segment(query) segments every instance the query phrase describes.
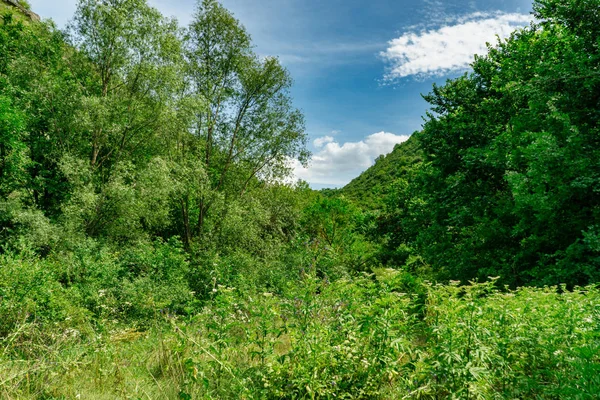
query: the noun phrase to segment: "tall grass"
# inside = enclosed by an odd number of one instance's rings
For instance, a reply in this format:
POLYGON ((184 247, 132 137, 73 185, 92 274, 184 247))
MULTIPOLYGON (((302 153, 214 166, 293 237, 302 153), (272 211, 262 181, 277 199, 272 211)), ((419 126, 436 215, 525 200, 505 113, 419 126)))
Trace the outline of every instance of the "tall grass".
POLYGON ((151 314, 135 312, 138 322, 119 311, 115 314, 86 310, 84 297, 74 295, 33 264, 8 264, 5 259, 1 269, 4 278, 17 279, 27 290, 0 283, 2 331, 0 342, 0 398, 13 399, 371 399, 596 399, 600 391, 600 292, 595 286, 568 291, 561 288, 498 290, 494 281, 466 286, 422 284, 406 274, 394 271, 332 282, 308 276, 277 294, 255 290, 215 285, 205 306, 187 315, 170 311, 151 314))

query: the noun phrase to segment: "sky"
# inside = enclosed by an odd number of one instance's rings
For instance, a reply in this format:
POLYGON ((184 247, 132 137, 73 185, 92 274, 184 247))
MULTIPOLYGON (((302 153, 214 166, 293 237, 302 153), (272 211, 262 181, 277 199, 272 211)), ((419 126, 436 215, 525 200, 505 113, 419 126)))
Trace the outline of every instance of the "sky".
MULTIPOLYGON (((514 30, 527 25, 531 20, 531 0, 235 0, 220 0, 244 26, 252 37, 256 52, 263 56, 277 56, 295 80, 292 95, 295 106, 304 112, 312 157, 308 168, 293 160, 289 161, 296 178, 305 180, 315 189, 341 187, 372 165, 377 156, 391 152, 395 145, 404 141, 414 132, 421 129, 428 106, 420 95, 430 92, 433 83, 441 84, 468 71, 474 54, 486 54, 486 42, 495 43, 498 37, 505 38, 514 30)), ((33 10, 43 18, 52 18, 60 29, 72 18, 77 0, 29 0, 33 10)), ((166 16, 176 17, 182 25, 186 26, 194 15, 195 0, 147 0, 166 16)))

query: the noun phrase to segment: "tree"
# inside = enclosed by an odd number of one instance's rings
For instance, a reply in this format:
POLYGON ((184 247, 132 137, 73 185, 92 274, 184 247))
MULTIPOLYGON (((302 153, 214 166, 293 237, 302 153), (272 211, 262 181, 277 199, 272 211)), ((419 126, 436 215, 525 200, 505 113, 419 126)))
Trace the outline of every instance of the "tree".
POLYGON ((215 196, 242 196, 253 182, 280 178, 287 173, 286 167, 288 158, 308 159, 303 115, 292 107, 289 91, 292 82, 287 71, 282 67, 276 58, 268 57, 261 60, 252 50, 249 35, 236 19, 215 0, 205 0, 198 3, 196 15, 187 32, 186 39, 186 58, 188 81, 188 95, 202 103, 203 107, 194 110, 193 131, 193 143, 188 148, 203 165, 208 175, 210 193, 198 194, 193 204, 182 203, 183 225, 191 230, 184 235, 189 238, 202 234, 206 217, 213 204, 215 196), (193 207, 197 210, 197 221, 193 230, 189 219, 193 207))
POLYGON ((399 203, 404 209, 396 215, 399 228, 391 234, 393 243, 402 243, 420 255, 436 269, 440 278, 468 280, 500 275, 505 282, 516 286, 528 283, 545 284, 583 284, 600 278, 600 260, 596 244, 600 199, 597 189, 600 181, 599 124, 600 76, 597 71, 600 63, 597 41, 597 1, 569 1, 540 0, 533 5, 540 22, 514 33, 509 39, 489 48, 489 54, 475 59, 472 73, 449 81, 425 97, 433 107, 418 138, 426 159, 407 187, 400 192, 403 198, 399 203), (577 18, 584 14, 590 17, 584 21, 577 18))
POLYGON ((86 58, 87 63, 80 63, 83 68, 77 72, 85 91, 78 117, 79 129, 84 137, 90 164, 94 168, 101 168, 106 164, 113 165, 124 159, 134 157, 146 157, 150 146, 159 146, 161 141, 157 136, 174 94, 182 83, 177 62, 181 54, 178 40, 176 23, 164 19, 158 11, 148 6, 146 0, 81 0, 78 5, 74 20, 70 28, 70 37, 73 44, 79 51, 77 55, 86 58))
POLYGON ((173 192, 157 189, 153 193, 142 190, 141 176, 155 175, 171 181, 173 177, 164 177, 165 161, 169 159, 174 138, 178 135, 172 129, 178 125, 169 121, 177 116, 176 109, 184 85, 181 44, 177 22, 165 19, 158 11, 150 7, 145 0, 81 0, 78 5, 74 20, 69 28, 69 39, 75 50, 70 59, 70 71, 76 78, 81 88, 70 133, 66 140, 68 144, 62 153, 61 170, 73 193, 63 207, 71 220, 80 220, 87 234, 126 237, 138 235, 144 221, 157 220, 154 215, 144 215, 144 211, 165 215, 164 207, 154 210, 147 207, 147 202, 165 204, 165 200, 157 200, 155 195, 159 193, 168 198, 173 192), (80 160, 87 160, 87 168, 80 160))
POLYGON ((20 189, 28 182, 27 169, 31 163, 28 153, 28 149, 25 143, 24 132, 24 119, 23 115, 14 109, 10 98, 0 95, 0 198, 6 198, 11 194, 20 189))

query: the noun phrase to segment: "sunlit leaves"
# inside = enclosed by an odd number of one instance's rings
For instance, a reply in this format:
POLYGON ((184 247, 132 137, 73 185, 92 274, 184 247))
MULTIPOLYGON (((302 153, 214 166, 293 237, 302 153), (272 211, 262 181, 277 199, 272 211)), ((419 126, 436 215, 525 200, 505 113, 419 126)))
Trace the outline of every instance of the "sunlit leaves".
POLYGON ((586 251, 574 255, 585 230, 599 218, 598 207, 600 199, 595 191, 599 181, 598 148, 599 116, 597 109, 600 78, 597 71, 600 60, 597 49, 593 46, 595 28, 579 22, 575 16, 592 11, 595 1, 540 1, 534 6, 541 22, 515 33, 508 39, 491 48, 487 56, 477 57, 473 65, 474 73, 449 81, 425 97, 433 107, 419 139, 429 165, 418 170, 411 184, 412 196, 425 200, 428 210, 404 211, 404 219, 422 221, 410 230, 400 230, 395 240, 414 245, 444 278, 481 279, 489 274, 500 275, 505 281, 517 285, 527 282, 546 283, 585 283, 599 278, 595 256, 584 262, 586 251))

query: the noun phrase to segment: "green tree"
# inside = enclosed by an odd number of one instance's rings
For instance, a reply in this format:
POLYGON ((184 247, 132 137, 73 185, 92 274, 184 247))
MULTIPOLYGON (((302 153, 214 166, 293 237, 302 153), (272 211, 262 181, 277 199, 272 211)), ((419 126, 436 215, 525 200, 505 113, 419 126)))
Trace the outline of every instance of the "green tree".
POLYGON ((152 176, 170 188, 176 187, 169 162, 177 125, 168 121, 176 117, 176 108, 184 86, 181 45, 177 23, 166 19, 157 11, 150 7, 145 0, 81 0, 78 5, 74 20, 69 28, 69 39, 75 50, 70 67, 83 90, 79 99, 68 150, 62 154, 61 170, 74 193, 63 207, 67 221, 79 221, 79 227, 92 236, 107 235, 113 238, 136 237, 147 227, 155 234, 170 224, 164 216, 169 214, 170 204, 167 200, 173 193, 172 189, 143 187, 143 176, 152 176), (162 221, 160 228, 155 223, 162 221))
POLYGON ((4 96, 0 96, 0 197, 5 198, 17 190, 21 189, 27 183, 27 169, 31 161, 28 154, 28 149, 25 143, 24 120, 23 116, 12 106, 12 102, 10 98, 4 96))
POLYGON ((84 64, 87 68, 80 72, 86 90, 78 117, 81 132, 85 139, 90 165, 95 168, 100 168, 105 164, 117 164, 120 160, 147 156, 154 146, 160 146, 160 127, 173 95, 181 84, 181 77, 176 76, 178 71, 177 59, 180 55, 176 24, 163 18, 159 12, 148 6, 146 0, 83 0, 79 3, 70 31, 72 44, 79 50, 78 54, 91 62, 84 64))
POLYGON ((597 40, 597 1, 539 1, 534 5, 539 22, 512 35, 509 39, 491 47, 487 56, 477 57, 473 65, 473 72, 448 82, 425 97, 433 106, 423 130, 418 136, 426 160, 413 178, 403 200, 400 227, 393 239, 395 243, 403 243, 419 254, 446 279, 470 279, 501 275, 505 282, 517 285, 533 282, 540 284, 582 284, 599 279, 600 271, 595 240, 599 214, 598 114, 599 58, 597 40), (590 16, 584 23, 576 18, 584 14, 590 16))
POLYGON ((202 233, 208 213, 218 196, 235 197, 242 196, 253 182, 282 178, 287 172, 287 159, 294 157, 304 161, 308 156, 305 146, 304 120, 302 114, 292 107, 289 91, 292 82, 288 73, 275 58, 269 57, 262 59, 253 53, 249 35, 237 20, 215 0, 205 0, 198 3, 196 15, 187 32, 185 45, 189 96, 202 103, 202 107, 195 109, 192 126, 193 143, 187 148, 204 166, 209 182, 209 192, 196 195, 194 199, 182 203, 183 226, 186 230, 184 236, 188 241, 202 233), (197 213, 196 223, 189 220, 193 212, 197 213))

